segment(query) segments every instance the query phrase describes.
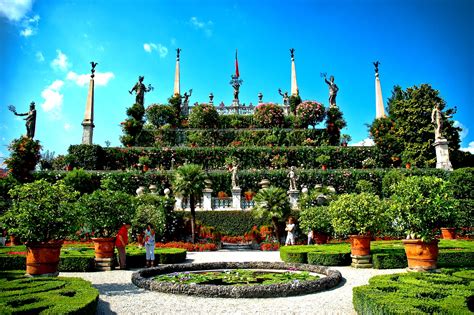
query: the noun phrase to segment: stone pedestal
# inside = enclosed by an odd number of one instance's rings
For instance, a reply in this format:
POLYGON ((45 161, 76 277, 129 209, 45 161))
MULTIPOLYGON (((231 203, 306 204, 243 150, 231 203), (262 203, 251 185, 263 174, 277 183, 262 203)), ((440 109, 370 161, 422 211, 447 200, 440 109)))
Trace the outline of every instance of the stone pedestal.
POLYGON ((382 93, 381 85, 378 72, 375 75, 375 84, 376 104, 376 119, 385 117, 384 107, 382 93))
POLYGON ((109 271, 114 269, 114 258, 95 258, 95 269, 99 271, 109 271))
POLYGON ((286 105, 283 106, 284 115, 288 116, 289 114, 290 116, 290 106, 286 105))
POLYGON ((231 189, 232 195, 232 208, 236 210, 241 210, 241 188, 239 187, 235 187, 231 189))
POLYGON ((207 189, 207 188, 203 190, 203 201, 202 206, 203 210, 208 211, 212 210, 212 194, 213 190, 211 189, 207 189))
POLYGON ((298 208, 298 204, 299 194, 300 193, 299 190, 290 190, 286 193, 288 193, 290 202, 290 205, 292 209, 296 209, 298 208))
POLYGON ((356 268, 372 268, 373 266, 371 262, 371 255, 361 256, 355 255, 351 255, 352 260, 351 267, 356 268))
POLYGON ((440 169, 449 170, 453 170, 449 157, 449 152, 448 143, 449 143, 446 139, 442 138, 443 139, 437 139, 433 145, 434 146, 435 146, 437 162, 436 164, 436 168, 440 169))
POLYGON ((231 109, 233 113, 238 115, 239 114, 239 110, 240 104, 238 99, 234 99, 232 103, 231 109))

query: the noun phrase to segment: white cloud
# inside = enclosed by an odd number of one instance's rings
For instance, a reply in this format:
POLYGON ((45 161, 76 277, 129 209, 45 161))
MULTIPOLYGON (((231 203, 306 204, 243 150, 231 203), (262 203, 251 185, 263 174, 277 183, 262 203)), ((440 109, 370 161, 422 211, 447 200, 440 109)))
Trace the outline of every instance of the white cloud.
POLYGON ((174 38, 171 38, 170 42, 172 46, 176 46, 177 42, 178 41, 174 38))
POLYGON ((45 61, 44 54, 43 56, 42 52, 39 51, 35 54, 37 61, 41 63, 45 61))
POLYGON ((458 121, 454 121, 454 127, 459 127, 462 129, 459 133, 460 139, 462 142, 464 138, 468 135, 469 131, 469 129, 460 122, 458 121))
POLYGON ((211 35, 212 37, 212 29, 213 23, 212 21, 204 22, 200 21, 197 17, 191 17, 190 20, 191 26, 192 24, 194 28, 198 30, 202 30, 206 36, 210 37, 211 35))
POLYGON ((20 31, 20 35, 24 37, 29 37, 36 34, 38 29, 38 24, 40 19, 40 15, 36 15, 31 18, 26 18, 22 20, 21 25, 23 29, 24 30, 20 31))
POLYGON ((373 146, 375 145, 373 140, 369 138, 367 138, 363 140, 356 143, 350 144, 350 146, 373 146))
POLYGON ((469 153, 474 154, 474 141, 470 142, 468 145, 468 147, 464 148, 459 149, 462 151, 471 152, 469 153))
POLYGON ((49 86, 44 89, 41 94, 45 101, 41 106, 44 111, 50 114, 50 118, 55 119, 59 119, 61 115, 62 106, 63 100, 63 94, 59 93, 64 83, 62 80, 56 80, 49 86))
POLYGON ((72 127, 70 123, 65 123, 64 125, 64 129, 65 131, 69 131, 72 127))
POLYGON ((157 44, 153 43, 145 43, 143 46, 144 50, 149 53, 152 53, 153 51, 157 51, 160 57, 163 58, 168 54, 168 48, 160 43, 157 44))
MULTIPOLYGON (((66 79, 69 80, 74 81, 77 85, 82 86, 84 86, 88 84, 90 80, 90 74, 78 74, 72 71, 70 71, 67 75, 66 79)), ((104 73, 100 72, 96 72, 95 74, 94 81, 95 85, 102 86, 103 86, 107 85, 109 81, 115 77, 113 73, 111 72, 106 72, 104 73)))
POLYGON ((20 33, 20 35, 24 37, 28 37, 32 35, 33 35, 33 30, 31 28, 27 28, 23 30, 20 33))
POLYGON ((56 50, 57 54, 57 56, 51 63, 51 67, 56 70, 66 71, 70 66, 69 62, 68 64, 68 59, 66 55, 60 50, 56 50))
POLYGON ((32 0, 0 0, 0 14, 6 18, 11 21, 19 21, 31 10, 33 2, 32 0))

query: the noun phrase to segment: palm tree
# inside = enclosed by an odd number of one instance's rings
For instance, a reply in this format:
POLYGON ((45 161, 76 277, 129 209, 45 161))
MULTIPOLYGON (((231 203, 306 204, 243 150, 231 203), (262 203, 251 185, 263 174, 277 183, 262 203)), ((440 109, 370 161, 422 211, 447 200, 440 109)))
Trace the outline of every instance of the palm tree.
POLYGON ((205 173, 200 165, 192 164, 186 164, 179 167, 175 172, 173 180, 173 188, 174 192, 180 194, 184 197, 188 197, 190 205, 191 215, 191 222, 192 242, 195 243, 195 209, 196 203, 198 199, 202 194, 202 192, 205 186, 204 181, 206 177, 205 173))
POLYGON ((252 210, 255 216, 260 218, 265 217, 270 217, 273 225, 278 242, 280 242, 280 235, 278 227, 278 221, 283 218, 285 218, 289 215, 291 210, 288 198, 284 189, 273 186, 266 188, 259 191, 254 198, 256 206, 252 210))

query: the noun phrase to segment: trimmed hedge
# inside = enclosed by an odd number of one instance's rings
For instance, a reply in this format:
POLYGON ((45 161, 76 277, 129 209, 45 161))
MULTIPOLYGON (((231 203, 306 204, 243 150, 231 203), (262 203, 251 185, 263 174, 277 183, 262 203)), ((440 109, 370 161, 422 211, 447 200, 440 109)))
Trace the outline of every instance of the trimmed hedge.
POLYGON ((285 262, 302 263, 317 264, 327 266, 341 266, 350 265, 351 260, 350 255, 350 245, 347 243, 342 243, 338 244, 316 245, 308 245, 288 246, 280 247, 280 258, 285 262))
POLYGON ((474 306, 472 302, 472 280, 474 277, 474 270, 444 269, 440 274, 434 273, 408 273, 377 276, 370 279, 368 285, 353 288, 353 302, 355 310, 359 314, 471 314, 474 310, 474 306))
POLYGON ((225 235, 240 236, 251 230, 254 225, 259 226, 268 224, 270 223, 262 218, 254 218, 251 212, 247 211, 196 211, 196 219, 199 224, 206 226, 213 227, 225 235))
POLYGON ((91 170, 96 169, 101 169, 105 162, 105 153, 103 148, 99 145, 93 145, 81 144, 79 145, 71 145, 68 149, 68 151, 71 161, 73 161, 72 166, 91 170))
MULTIPOLYGON (((154 252, 155 254, 155 264, 170 264, 183 263, 186 259, 187 252, 185 249, 173 248, 156 248, 154 252)), ((145 249, 132 246, 127 246, 126 250, 127 268, 140 268, 144 267, 146 260, 145 249)))
POLYGON ((24 276, 24 271, 0 271, 0 309, 2 314, 36 314, 40 313, 49 314, 95 314, 96 312, 99 295, 98 290, 92 286, 90 282, 77 278, 65 278, 61 277, 43 278, 32 278, 24 276))

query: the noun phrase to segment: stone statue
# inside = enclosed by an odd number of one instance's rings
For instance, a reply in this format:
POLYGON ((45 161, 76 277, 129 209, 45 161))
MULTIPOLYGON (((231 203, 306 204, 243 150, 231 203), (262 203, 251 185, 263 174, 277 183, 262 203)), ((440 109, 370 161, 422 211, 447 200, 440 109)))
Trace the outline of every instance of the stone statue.
POLYGON ((177 60, 179 60, 180 56, 180 52, 183 50, 179 48, 176 49, 177 55, 177 60))
POLYGON ((377 61, 373 62, 373 63, 375 67, 375 73, 378 74, 378 67, 380 64, 380 62, 378 61, 377 61))
POLYGON ((329 82, 328 79, 327 81, 326 74, 324 74, 324 79, 326 83, 329 87, 329 101, 330 107, 338 106, 336 104, 336 97, 339 89, 335 83, 334 82, 334 76, 330 76, 329 82))
MULTIPOLYGON (((442 135, 443 119, 443 114, 440 109, 439 104, 440 103, 436 103, 436 104, 432 111, 431 116, 431 120, 434 125, 435 123, 435 140, 442 139, 443 139, 442 135)), ((445 116, 448 117, 449 119, 449 116, 445 116)))
POLYGON ((183 103, 186 104, 188 104, 189 98, 192 94, 192 91, 194 90, 190 89, 189 92, 189 93, 188 95, 186 91, 184 94, 185 95, 180 98, 184 99, 183 103))
POLYGON ((290 184, 289 189, 290 191, 294 191, 298 189, 297 188, 296 182, 298 178, 295 172, 295 167, 293 166, 291 166, 290 171, 287 177, 289 178, 290 184))
POLYGON ((26 136, 29 138, 33 139, 35 134, 36 116, 35 102, 31 102, 29 111, 26 113, 17 113, 15 107, 11 105, 9 106, 9 110, 13 112, 16 116, 26 116, 25 121, 26 121, 25 125, 26 125, 27 132, 26 136))
POLYGON ((99 64, 97 63, 92 61, 91 63, 90 61, 90 63, 92 67, 91 72, 91 78, 93 79, 95 75, 94 72, 95 74, 95 67, 99 64))
POLYGON ((239 166, 237 162, 235 160, 232 164, 232 166, 230 169, 230 170, 232 173, 231 179, 232 189, 239 188, 239 184, 238 169, 239 166))
POLYGON ((231 79, 230 83, 234 89, 234 101, 238 101, 240 85, 243 83, 243 80, 239 79, 238 76, 234 75, 231 75, 231 79))
POLYGON ((212 92, 209 94, 209 103, 212 104, 213 104, 213 100, 214 96, 212 92))
POLYGON ((258 94, 258 102, 261 103, 263 102, 263 95, 260 91, 258 94))
POLYGON ((294 59, 294 53, 295 49, 293 48, 290 49, 291 59, 294 59))
POLYGON ((283 105, 288 106, 289 104, 289 99, 288 92, 284 92, 283 94, 281 89, 278 89, 279 94, 283 97, 283 105))
POLYGON ((149 92, 153 90, 153 87, 150 85, 147 87, 143 84, 144 76, 139 76, 138 81, 134 86, 129 92, 131 95, 134 90, 136 93, 136 99, 135 103, 139 104, 143 106, 144 106, 144 96, 146 92, 149 92))

